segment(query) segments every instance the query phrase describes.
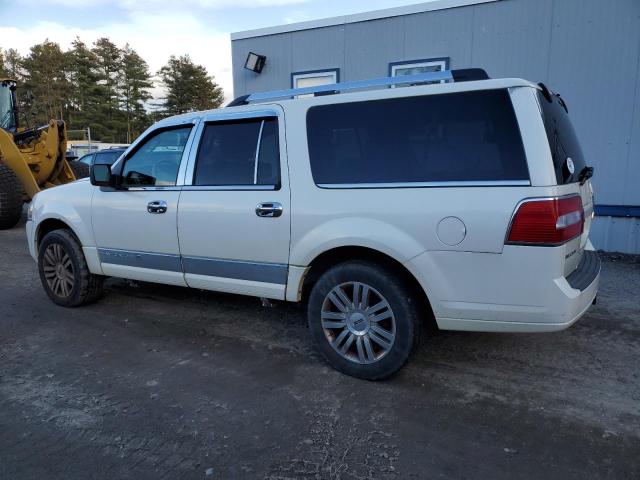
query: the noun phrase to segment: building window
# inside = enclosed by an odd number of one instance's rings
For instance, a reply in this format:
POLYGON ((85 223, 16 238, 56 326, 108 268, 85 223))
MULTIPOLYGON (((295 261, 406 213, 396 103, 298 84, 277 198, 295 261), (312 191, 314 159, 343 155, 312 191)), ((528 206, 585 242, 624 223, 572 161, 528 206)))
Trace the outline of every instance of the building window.
MULTIPOLYGON (((419 74, 447 70, 449 67, 449 57, 439 58, 407 61, 391 63, 389 66, 389 76, 394 77, 419 74)), ((430 83, 443 83, 441 82, 427 82, 430 83)))
MULTIPOLYGON (((292 75, 292 88, 304 88, 337 83, 339 82, 339 69, 331 69, 327 70, 323 70, 302 72, 294 72, 292 75)), ((309 96, 307 95, 301 95, 300 97, 309 96)))

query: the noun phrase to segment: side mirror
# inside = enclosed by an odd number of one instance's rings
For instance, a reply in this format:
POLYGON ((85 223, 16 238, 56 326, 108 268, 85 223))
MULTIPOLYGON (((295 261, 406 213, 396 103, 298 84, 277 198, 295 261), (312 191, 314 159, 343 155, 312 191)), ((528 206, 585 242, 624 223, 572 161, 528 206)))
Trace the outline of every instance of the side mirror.
POLYGON ((111 170, 110 165, 106 164, 93 164, 90 168, 90 178, 91 184, 95 186, 108 187, 115 187, 115 177, 111 175, 111 170))

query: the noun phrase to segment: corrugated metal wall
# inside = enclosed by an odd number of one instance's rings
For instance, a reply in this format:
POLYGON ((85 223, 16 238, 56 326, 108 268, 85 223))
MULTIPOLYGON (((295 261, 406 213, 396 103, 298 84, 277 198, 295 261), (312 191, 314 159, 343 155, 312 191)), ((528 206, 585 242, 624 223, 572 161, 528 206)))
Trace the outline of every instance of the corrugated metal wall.
MULTIPOLYGON (((390 62, 449 56, 452 68, 483 67, 493 77, 514 76, 546 83, 565 98, 590 164, 597 170, 594 179, 596 203, 608 205, 640 205, 640 0, 504 0, 496 2, 356 23, 232 41, 235 95, 290 87, 292 72, 322 69, 339 68, 341 80, 353 80, 387 75, 390 62), (268 55, 268 65, 260 76, 242 68, 248 51, 268 55)), ((640 254, 640 222, 638 218, 597 217, 592 237, 597 248, 640 254)))

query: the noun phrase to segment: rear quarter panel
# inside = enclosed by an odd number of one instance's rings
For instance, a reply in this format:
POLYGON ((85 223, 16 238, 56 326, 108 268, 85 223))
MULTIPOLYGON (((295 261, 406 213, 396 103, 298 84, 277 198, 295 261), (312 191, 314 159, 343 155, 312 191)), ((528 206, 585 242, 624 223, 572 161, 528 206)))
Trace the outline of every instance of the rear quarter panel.
MULTIPOLYGON (((547 170, 530 167, 533 184, 542 188, 526 186, 389 188, 373 188, 330 189, 318 187, 314 182, 311 171, 306 136, 306 114, 309 107, 319 103, 317 99, 312 102, 302 100, 286 103, 287 143, 291 181, 292 211, 291 265, 306 266, 323 251, 340 246, 354 245, 374 248, 404 262, 426 251, 453 251, 499 253, 503 250, 506 231, 515 207, 525 197, 551 195, 556 191, 547 170), (456 245, 445 244, 438 235, 438 224, 447 217, 457 217, 464 225, 464 239, 456 245)), ((523 141, 528 158, 548 157, 549 151, 540 147, 540 139, 546 137, 541 121, 530 120, 537 110, 533 87, 518 87, 510 89, 519 123, 532 132, 523 141)), ((347 94, 324 102, 354 101, 347 94)))
MULTIPOLYGON (((546 135, 535 97, 535 87, 523 86, 509 89, 520 128, 531 180, 531 186, 433 187, 416 188, 330 189, 318 187, 313 180, 306 137, 306 113, 310 106, 325 102, 354 101, 346 95, 331 99, 298 100, 284 105, 287 128, 287 144, 291 183, 291 205, 292 211, 290 264, 294 267, 306 267, 321 253, 340 246, 364 246, 380 251, 406 265, 422 285, 437 313, 441 301, 482 301, 482 297, 498 284, 486 280, 492 277, 492 264, 496 266, 495 274, 503 276, 509 272, 514 280, 525 274, 520 268, 518 256, 527 250, 512 248, 508 259, 502 258, 505 247, 505 238, 516 206, 522 199, 567 194, 572 188, 556 186, 546 135), (438 232, 440 222, 447 217, 455 217, 464 224, 464 239, 455 245, 445 244, 438 232), (485 287, 477 286, 484 279, 485 287)), ((562 274, 563 263, 558 260, 565 252, 539 250, 537 254, 546 260, 540 267, 554 270, 547 272, 549 279, 562 274)), ((524 298, 510 299, 504 297, 498 302, 495 290, 490 298, 498 303, 522 303, 524 298)), ((297 284, 287 286, 291 291, 299 289, 297 284)))

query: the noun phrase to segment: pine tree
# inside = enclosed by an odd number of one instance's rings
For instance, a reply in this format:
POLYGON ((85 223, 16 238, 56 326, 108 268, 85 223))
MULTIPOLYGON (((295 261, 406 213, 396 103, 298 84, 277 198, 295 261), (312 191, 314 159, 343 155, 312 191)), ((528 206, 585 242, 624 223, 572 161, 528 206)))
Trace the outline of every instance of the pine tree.
POLYGON ((0 47, 0 74, 13 79, 20 80, 22 79, 22 70, 21 66, 23 59, 17 50, 11 48, 3 52, 0 47))
POLYGON ((122 52, 109 38, 100 38, 95 43, 91 51, 95 56, 97 60, 96 67, 100 77, 100 81, 104 88, 104 94, 101 103, 101 108, 100 117, 104 128, 104 132, 101 137, 101 141, 114 142, 122 141, 126 136, 126 115, 119 108, 118 85, 118 81, 121 75, 122 63, 122 52))
POLYGON ((24 101, 25 113, 29 113, 37 125, 46 124, 51 118, 64 119, 66 110, 68 106, 68 101, 70 86, 66 76, 67 62, 66 57, 57 43, 46 40, 42 43, 31 47, 29 55, 19 64, 24 70, 23 89, 28 95, 23 95, 24 101))
POLYGON ((162 115, 167 116, 191 111, 212 109, 220 106, 223 101, 223 91, 208 73, 205 66, 194 64, 188 54, 180 57, 171 56, 167 64, 158 73, 167 90, 167 95, 164 99, 162 106, 162 115))
POLYGON ((103 101, 107 96, 106 87, 100 82, 101 78, 100 73, 96 70, 97 56, 77 37, 72 43, 72 48, 66 53, 68 65, 68 76, 70 83, 69 114, 69 129, 80 130, 91 128, 93 134, 99 138, 106 133, 103 125, 104 117, 103 101))
POLYGON ((122 55, 121 76, 118 89, 121 105, 126 114, 127 132, 127 143, 131 142, 145 129, 149 126, 151 120, 145 109, 145 103, 153 97, 148 90, 153 86, 147 63, 127 44, 122 50, 122 55))

